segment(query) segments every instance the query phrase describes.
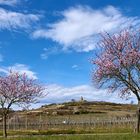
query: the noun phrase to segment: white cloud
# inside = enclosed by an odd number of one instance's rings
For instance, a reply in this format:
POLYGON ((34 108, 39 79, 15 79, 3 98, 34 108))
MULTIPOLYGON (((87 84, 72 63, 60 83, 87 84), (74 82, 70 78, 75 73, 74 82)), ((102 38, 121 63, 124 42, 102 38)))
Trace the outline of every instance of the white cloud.
POLYGON ((72 66, 72 69, 77 70, 79 70, 80 69, 78 65, 77 66, 76 64, 72 66))
POLYGON ((80 100, 81 96, 86 100, 91 101, 104 101, 108 102, 125 103, 129 103, 133 100, 136 104, 136 98, 133 96, 131 96, 130 100, 121 99, 118 95, 117 93, 112 93, 112 94, 107 92, 107 90, 103 90, 101 89, 99 90, 89 85, 82 85, 71 87, 66 87, 54 84, 52 84, 47 86, 46 87, 46 91, 43 93, 48 93, 47 96, 42 99, 40 99, 40 104, 56 103, 60 103, 64 102, 71 101, 71 99, 80 100))
POLYGON ((8 74, 9 72, 9 70, 18 71, 16 72, 22 73, 20 74, 26 73, 26 74, 29 78, 38 79, 36 73, 30 70, 30 69, 27 65, 21 64, 15 64, 15 65, 7 67, 0 67, 0 72, 8 74))
POLYGON ((40 55, 42 59, 47 59, 48 57, 48 49, 46 48, 43 49, 44 52, 40 55))
POLYGON ((13 6, 18 5, 16 4, 20 3, 20 0, 0 0, 0 5, 4 5, 13 6))
POLYGON ((14 29, 12 30, 21 29, 27 29, 32 28, 33 23, 34 23, 40 19, 40 15, 31 14, 27 14, 16 12, 11 11, 1 8, 0 9, 0 30, 7 29, 9 30, 14 29))
POLYGON ((34 38, 44 38, 48 39, 49 38, 57 42, 62 45, 64 50, 69 49, 73 49, 79 52, 83 51, 87 52, 94 49, 95 48, 95 44, 98 39, 97 34, 103 31, 105 31, 109 32, 117 29, 118 30, 121 28, 127 27, 129 25, 137 25, 140 21, 137 17, 127 17, 122 14, 120 10, 112 6, 109 6, 102 9, 95 10, 88 7, 84 7, 81 6, 72 8, 65 10, 62 14, 63 18, 60 20, 48 26, 48 28, 44 29, 39 29, 34 32, 33 35, 34 38))
POLYGON ((42 59, 46 59, 50 56, 48 55, 54 55, 59 53, 60 52, 58 48, 59 47, 54 47, 56 46, 52 47, 46 48, 43 49, 43 53, 40 55, 42 59))

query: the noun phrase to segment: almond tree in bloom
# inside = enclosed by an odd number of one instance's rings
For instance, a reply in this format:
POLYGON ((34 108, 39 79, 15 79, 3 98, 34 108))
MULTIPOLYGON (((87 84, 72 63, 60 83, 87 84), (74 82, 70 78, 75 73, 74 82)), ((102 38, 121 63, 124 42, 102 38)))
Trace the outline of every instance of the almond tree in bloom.
POLYGON ((93 72, 93 81, 98 85, 101 87, 110 89, 113 93, 113 91, 117 91, 119 92, 121 96, 125 97, 131 95, 129 94, 133 94, 137 97, 138 103, 138 107, 137 114, 138 118, 137 127, 137 132, 139 132, 140 118, 140 31, 135 32, 131 30, 124 30, 126 31, 121 31, 120 33, 112 35, 108 34, 108 33, 101 35, 102 39, 100 43, 99 44, 100 50, 98 53, 97 57, 92 60, 93 65, 94 64, 95 68, 93 72))
POLYGON ((37 83, 34 79, 29 79, 26 74, 21 74, 18 72, 10 71, 8 75, 6 76, 0 76, 0 105, 2 113, 3 119, 3 136, 6 137, 7 137, 6 120, 8 114, 11 106, 14 104, 21 106, 27 104, 36 102, 36 98, 41 96, 43 92, 43 87, 37 83))

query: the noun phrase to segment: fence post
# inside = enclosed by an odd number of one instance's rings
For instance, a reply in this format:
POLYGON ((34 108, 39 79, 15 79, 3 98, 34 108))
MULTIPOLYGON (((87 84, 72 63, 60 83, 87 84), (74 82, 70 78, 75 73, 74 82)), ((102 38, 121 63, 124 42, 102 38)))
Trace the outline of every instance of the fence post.
POLYGON ((25 124, 25 128, 27 131, 28 127, 28 123, 27 114, 26 112, 25 124))
POLYGON ((39 132, 42 128, 42 117, 40 112, 39 123, 39 132))

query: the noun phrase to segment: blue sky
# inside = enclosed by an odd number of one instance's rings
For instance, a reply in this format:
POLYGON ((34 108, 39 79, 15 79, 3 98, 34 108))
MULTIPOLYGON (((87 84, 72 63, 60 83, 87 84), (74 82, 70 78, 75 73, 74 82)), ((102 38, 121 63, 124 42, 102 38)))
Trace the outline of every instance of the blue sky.
POLYGON ((107 94, 107 91, 102 89, 98 90, 92 86, 92 81, 91 74, 93 66, 90 64, 89 60, 97 49, 97 42, 100 40, 99 33, 104 31, 111 32, 116 32, 131 25, 134 26, 139 26, 140 20, 140 8, 139 10, 140 0, 131 0, 119 0, 115 1, 111 0, 39 0, 0 0, 0 68, 0 72, 7 73, 8 69, 12 68, 14 70, 20 71, 21 73, 26 72, 28 76, 37 79, 46 85, 48 96, 40 100, 42 104, 67 101, 74 99, 80 99, 81 96, 88 100, 108 101, 115 102, 130 102, 133 98, 133 97, 129 100, 123 100, 118 97, 117 93, 111 94, 107 94))

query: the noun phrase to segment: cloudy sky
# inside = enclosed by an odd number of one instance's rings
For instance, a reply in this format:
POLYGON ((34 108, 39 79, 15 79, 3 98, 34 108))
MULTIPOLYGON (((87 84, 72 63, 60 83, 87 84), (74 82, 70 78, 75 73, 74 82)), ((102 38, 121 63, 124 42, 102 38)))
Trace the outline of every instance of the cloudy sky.
POLYGON ((140 1, 138 0, 117 0, 118 1, 110 0, 39 0, 0 0, 0 73, 6 73, 10 69, 17 70, 22 73, 26 72, 28 76, 37 79, 44 84, 47 88, 46 92, 47 96, 40 100, 40 104, 55 103, 67 101, 74 99, 79 100, 82 95, 86 100, 101 101, 105 101, 129 103, 136 98, 132 97, 128 100, 120 99, 117 93, 108 94, 106 90, 100 89, 96 89, 92 84, 92 78, 91 76, 93 67, 88 60, 95 55, 93 55, 97 48, 97 42, 100 40, 99 33, 104 32, 116 32, 128 26, 138 26, 140 23, 140 8, 139 10, 140 1))

